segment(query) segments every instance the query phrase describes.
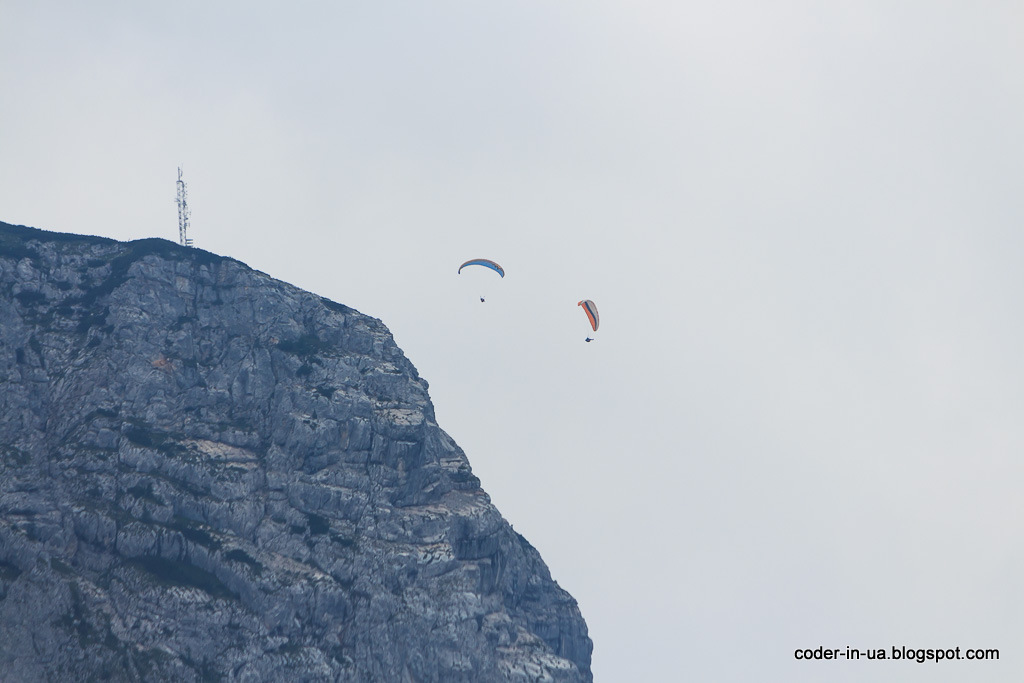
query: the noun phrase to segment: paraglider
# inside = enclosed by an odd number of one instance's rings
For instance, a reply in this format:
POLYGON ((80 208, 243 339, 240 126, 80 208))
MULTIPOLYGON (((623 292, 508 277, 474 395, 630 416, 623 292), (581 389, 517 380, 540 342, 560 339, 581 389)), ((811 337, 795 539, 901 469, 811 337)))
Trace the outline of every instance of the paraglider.
MULTIPOLYGON (((493 261, 488 259, 472 259, 465 262, 459 267, 458 274, 461 274, 462 270, 468 266, 481 266, 494 271, 502 278, 504 277, 504 270, 500 265, 493 261)), ((485 297, 480 295, 480 302, 485 302, 485 297)))
MULTIPOLYGON (((596 305, 590 300, 582 300, 578 302, 578 306, 582 306, 592 328, 596 332, 599 326, 599 317, 596 305)), ((588 336, 584 341, 589 342, 594 341, 594 339, 588 336)))
POLYGON ((502 267, 494 261, 487 259, 472 259, 462 264, 459 268, 458 273, 461 274, 462 269, 471 265, 480 265, 491 269, 498 273, 503 279, 504 275, 504 271, 502 267))

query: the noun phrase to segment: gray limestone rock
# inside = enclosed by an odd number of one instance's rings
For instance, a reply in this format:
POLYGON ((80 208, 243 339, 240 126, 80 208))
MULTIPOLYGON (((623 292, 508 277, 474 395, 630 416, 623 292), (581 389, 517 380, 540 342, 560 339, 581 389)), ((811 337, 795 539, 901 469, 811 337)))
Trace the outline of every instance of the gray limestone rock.
POLYGON ((154 238, 129 242, 48 232, 0 223, 0 681, 590 681, 591 641, 575 600, 554 582, 536 550, 501 517, 476 479, 463 452, 436 423, 426 385, 380 321, 252 270, 240 262, 154 238))

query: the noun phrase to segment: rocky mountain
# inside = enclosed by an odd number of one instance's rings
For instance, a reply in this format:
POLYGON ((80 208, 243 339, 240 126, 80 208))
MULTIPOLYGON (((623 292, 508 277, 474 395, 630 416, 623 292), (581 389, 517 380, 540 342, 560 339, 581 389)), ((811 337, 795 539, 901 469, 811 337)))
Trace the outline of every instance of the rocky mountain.
POLYGON ((155 238, 129 242, 49 232, 0 223, 0 681, 590 681, 591 642, 575 600, 554 582, 537 551, 501 517, 473 474, 464 453, 436 423, 426 384, 381 322, 335 302, 278 281, 239 262, 155 238))

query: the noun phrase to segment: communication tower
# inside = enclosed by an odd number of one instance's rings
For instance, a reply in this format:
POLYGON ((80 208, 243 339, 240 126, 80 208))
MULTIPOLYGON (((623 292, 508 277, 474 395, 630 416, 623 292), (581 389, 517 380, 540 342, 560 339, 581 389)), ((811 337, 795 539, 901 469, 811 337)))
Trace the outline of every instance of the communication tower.
POLYGON ((181 245, 190 247, 194 245, 191 238, 187 237, 187 233, 190 211, 187 204, 187 194, 186 185, 182 177, 182 169, 178 166, 177 195, 176 201, 178 206, 179 226, 179 240, 181 245))

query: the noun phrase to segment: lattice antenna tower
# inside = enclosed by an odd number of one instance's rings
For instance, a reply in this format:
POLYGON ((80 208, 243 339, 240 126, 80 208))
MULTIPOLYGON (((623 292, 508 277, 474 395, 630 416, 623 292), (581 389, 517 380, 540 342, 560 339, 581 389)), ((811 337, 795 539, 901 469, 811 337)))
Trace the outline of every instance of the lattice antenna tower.
POLYGON ((190 247, 194 245, 191 238, 187 237, 187 232, 190 213, 187 203, 187 192, 186 185, 182 177, 182 169, 178 166, 177 195, 176 201, 178 206, 179 228, 179 240, 181 245, 190 247))

